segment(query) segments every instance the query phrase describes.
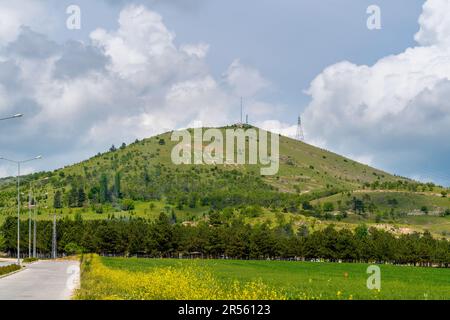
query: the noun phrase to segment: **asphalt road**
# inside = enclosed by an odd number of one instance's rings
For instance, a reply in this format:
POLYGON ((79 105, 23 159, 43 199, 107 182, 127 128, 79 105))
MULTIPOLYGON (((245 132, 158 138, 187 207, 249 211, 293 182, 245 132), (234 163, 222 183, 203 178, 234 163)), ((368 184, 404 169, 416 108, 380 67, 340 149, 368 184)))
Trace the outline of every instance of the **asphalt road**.
POLYGON ((71 298, 76 287, 79 282, 79 263, 76 261, 40 261, 30 265, 24 270, 6 277, 0 279, 0 300, 67 300, 71 298))

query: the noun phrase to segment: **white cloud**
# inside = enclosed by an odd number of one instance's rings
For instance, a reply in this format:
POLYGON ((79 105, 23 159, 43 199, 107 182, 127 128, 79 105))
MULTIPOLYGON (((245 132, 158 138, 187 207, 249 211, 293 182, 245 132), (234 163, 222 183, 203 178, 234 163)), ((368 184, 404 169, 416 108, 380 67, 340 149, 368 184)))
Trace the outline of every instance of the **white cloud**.
POLYGON ((185 44, 180 47, 180 50, 184 52, 190 56, 194 56, 200 58, 200 59, 205 58, 209 50, 210 46, 204 43, 200 43, 195 45, 193 44, 185 44))
POLYGON ((48 30, 50 27, 52 19, 45 14, 45 6, 38 1, 22 0, 15 0, 13 1, 2 1, 0 13, 0 46, 4 45, 16 39, 20 32, 21 27, 25 25, 32 26, 36 29, 41 30, 48 30))
POLYGON ((439 45, 446 46, 450 45, 450 21, 448 14, 450 11, 450 1, 446 0, 428 0, 423 6, 423 11, 419 19, 420 28, 419 32, 415 36, 415 40, 422 45, 439 45))
POLYGON ((297 126, 295 125, 281 122, 278 120, 264 120, 266 121, 257 122, 256 125, 258 127, 271 132, 278 133, 285 136, 292 138, 296 138, 297 126))
POLYGON ((372 66, 358 65, 345 61, 328 67, 312 81, 308 92, 311 96, 311 101, 304 114, 304 122, 308 139, 316 139, 325 141, 327 147, 343 154, 352 154, 372 160, 374 164, 389 169, 398 168, 404 174, 415 173, 419 166, 433 163, 443 169, 443 157, 448 159, 450 155, 450 145, 441 139, 450 135, 450 49, 448 40, 450 36, 450 18, 445 14, 449 8, 449 1, 429 0, 424 4, 424 11, 419 21, 421 28, 416 38, 422 46, 411 48, 400 54, 382 58, 372 66), (430 161, 431 152, 437 158, 430 161))
MULTIPOLYGON (((14 130, 13 138, 0 133, 0 144, 4 153, 18 157, 44 153, 46 160, 41 162, 46 169, 73 163, 105 149, 110 145, 147 137, 161 132, 183 127, 195 120, 200 120, 207 126, 223 125, 230 122, 230 115, 236 111, 236 92, 229 89, 244 90, 246 94, 254 94, 268 85, 256 69, 247 67, 236 60, 229 68, 229 82, 218 81, 210 74, 205 60, 209 46, 203 43, 175 45, 175 33, 167 28, 159 14, 142 6, 130 5, 121 10, 116 30, 97 29, 92 32, 88 43, 72 42, 61 44, 52 41, 42 34, 36 33, 33 28, 20 26, 17 34, 4 48, 4 55, 0 65, 0 114, 25 113, 26 117, 19 121, 5 123, 6 127, 0 128, 2 133, 10 128, 14 130)), ((254 98, 251 102, 257 106, 268 108, 267 104, 254 98)), ((6 172, 0 171, 0 176, 6 172)))
POLYGON ((225 80, 227 84, 231 87, 233 91, 237 96, 250 97, 254 96, 259 93, 264 89, 270 86, 270 82, 263 77, 258 70, 248 66, 242 64, 238 58, 230 65, 227 71, 224 75, 225 80))

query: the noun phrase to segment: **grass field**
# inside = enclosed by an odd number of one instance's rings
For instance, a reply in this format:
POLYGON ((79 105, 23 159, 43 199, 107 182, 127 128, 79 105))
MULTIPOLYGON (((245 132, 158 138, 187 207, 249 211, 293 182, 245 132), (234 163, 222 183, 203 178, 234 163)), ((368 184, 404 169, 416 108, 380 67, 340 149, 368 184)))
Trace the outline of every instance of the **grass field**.
MULTIPOLYGON (((364 264, 269 261, 202 260, 145 259, 129 258, 99 258, 101 267, 112 272, 121 272, 124 276, 143 275, 158 270, 177 270, 183 272, 183 270, 200 270, 209 274, 224 287, 229 287, 238 282, 244 288, 246 283, 262 283, 279 297, 284 297, 288 299, 450 299, 450 270, 386 265, 381 265, 381 290, 368 290, 366 284, 368 276, 366 272, 368 265, 364 264)), ((99 279, 91 280, 91 283, 98 283, 99 279)), ((84 288, 89 290, 84 283, 84 288)), ((199 297, 204 299, 209 297, 199 297)))

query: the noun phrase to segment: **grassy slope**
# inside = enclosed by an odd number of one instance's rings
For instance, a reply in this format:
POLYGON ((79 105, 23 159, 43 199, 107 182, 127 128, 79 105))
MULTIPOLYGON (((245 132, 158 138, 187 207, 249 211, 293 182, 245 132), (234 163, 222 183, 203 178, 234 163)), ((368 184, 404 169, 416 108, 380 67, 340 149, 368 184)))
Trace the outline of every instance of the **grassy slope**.
POLYGON ((156 267, 168 267, 183 268, 192 264, 206 268, 218 279, 226 283, 235 280, 246 282, 261 279, 267 284, 286 293, 289 298, 294 299, 304 298, 329 299, 380 299, 449 299, 448 292, 450 292, 450 270, 442 269, 407 267, 381 265, 381 292, 369 291, 366 286, 367 275, 366 271, 368 264, 350 264, 272 261, 245 261, 223 260, 192 260, 148 259, 102 258, 103 263, 109 268, 131 271, 148 271, 156 267))
MULTIPOLYGON (((391 181, 402 179, 384 172, 356 162, 338 155, 286 137, 280 136, 280 146, 281 164, 278 176, 264 178, 265 182, 276 187, 279 191, 297 194, 302 194, 334 188, 342 190, 356 190, 361 189, 364 183, 391 181)), ((111 177, 118 171, 122 171, 122 188, 135 188, 139 186, 144 170, 153 168, 159 164, 163 164, 170 171, 179 170, 188 172, 192 166, 176 166, 172 164, 170 157, 171 150, 176 143, 171 141, 171 133, 166 133, 130 145, 113 153, 109 152, 96 156, 86 161, 63 168, 50 173, 41 174, 40 177, 51 176, 50 183, 36 191, 41 194, 48 193, 47 199, 41 201, 41 208, 50 207, 53 202, 54 186, 68 188, 71 176, 80 176, 86 178, 88 186, 98 182, 100 174, 105 172, 111 177), (165 145, 159 143, 160 139, 164 139, 165 145)), ((0 207, 3 203, 0 215, 0 224, 7 214, 15 215, 14 186, 10 179, 4 179, 0 184, 0 207)), ((424 202, 431 206, 436 205, 447 207, 445 200, 438 197, 428 197, 413 193, 405 193, 404 200, 399 202, 399 206, 417 208, 424 202), (431 198, 433 203, 424 200, 431 198)), ((151 218, 156 216, 166 206, 164 200, 154 202, 155 208, 150 210, 149 203, 138 203, 134 213, 116 212, 115 215, 134 215, 151 218)), ((185 209, 175 210, 178 217, 183 220, 190 220, 196 216, 201 218, 208 208, 185 209)), ((71 216, 80 211, 86 219, 102 219, 108 217, 108 213, 100 215, 92 212, 91 208, 79 209, 71 209, 66 208, 61 211, 71 216)), ((225 170, 236 169, 243 172, 259 172, 259 166, 220 166, 225 170)), ((51 217, 50 210, 43 209, 40 219, 47 219, 51 217)), ((380 207, 386 200, 388 195, 380 194, 376 196, 380 198, 380 207)), ((319 201, 337 201, 340 195, 336 195, 319 201)), ((24 181, 36 180, 36 176, 27 176, 24 181)), ((268 214, 268 219, 272 219, 273 215, 268 214)), ((201 179, 211 178, 203 175, 201 179)), ((23 192, 27 192, 25 183, 23 192)))

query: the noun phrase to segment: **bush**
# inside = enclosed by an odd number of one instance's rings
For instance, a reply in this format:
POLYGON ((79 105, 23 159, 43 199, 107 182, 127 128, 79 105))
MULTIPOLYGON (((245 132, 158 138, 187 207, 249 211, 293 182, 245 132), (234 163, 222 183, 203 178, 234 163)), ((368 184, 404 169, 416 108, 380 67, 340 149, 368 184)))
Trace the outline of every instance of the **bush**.
POLYGON ((103 212, 103 206, 100 204, 96 204, 98 205, 94 205, 94 211, 98 214, 103 214, 104 210, 103 212))
POLYGON ((251 218, 255 218, 261 216, 263 212, 263 210, 258 206, 248 206, 242 210, 242 214, 246 216, 251 218))
POLYGON ((123 199, 121 205, 122 210, 126 211, 130 211, 135 209, 135 204, 133 200, 131 199, 123 199))
POLYGON ((30 258, 25 258, 23 259, 23 263, 30 263, 35 262, 39 260, 38 258, 28 257, 30 258))
POLYGON ((323 205, 323 211, 326 212, 330 212, 334 211, 334 204, 330 202, 325 202, 323 205))
POLYGON ((64 248, 64 252, 65 250, 66 254, 71 255, 80 254, 84 252, 84 249, 76 243, 70 242, 64 248))

